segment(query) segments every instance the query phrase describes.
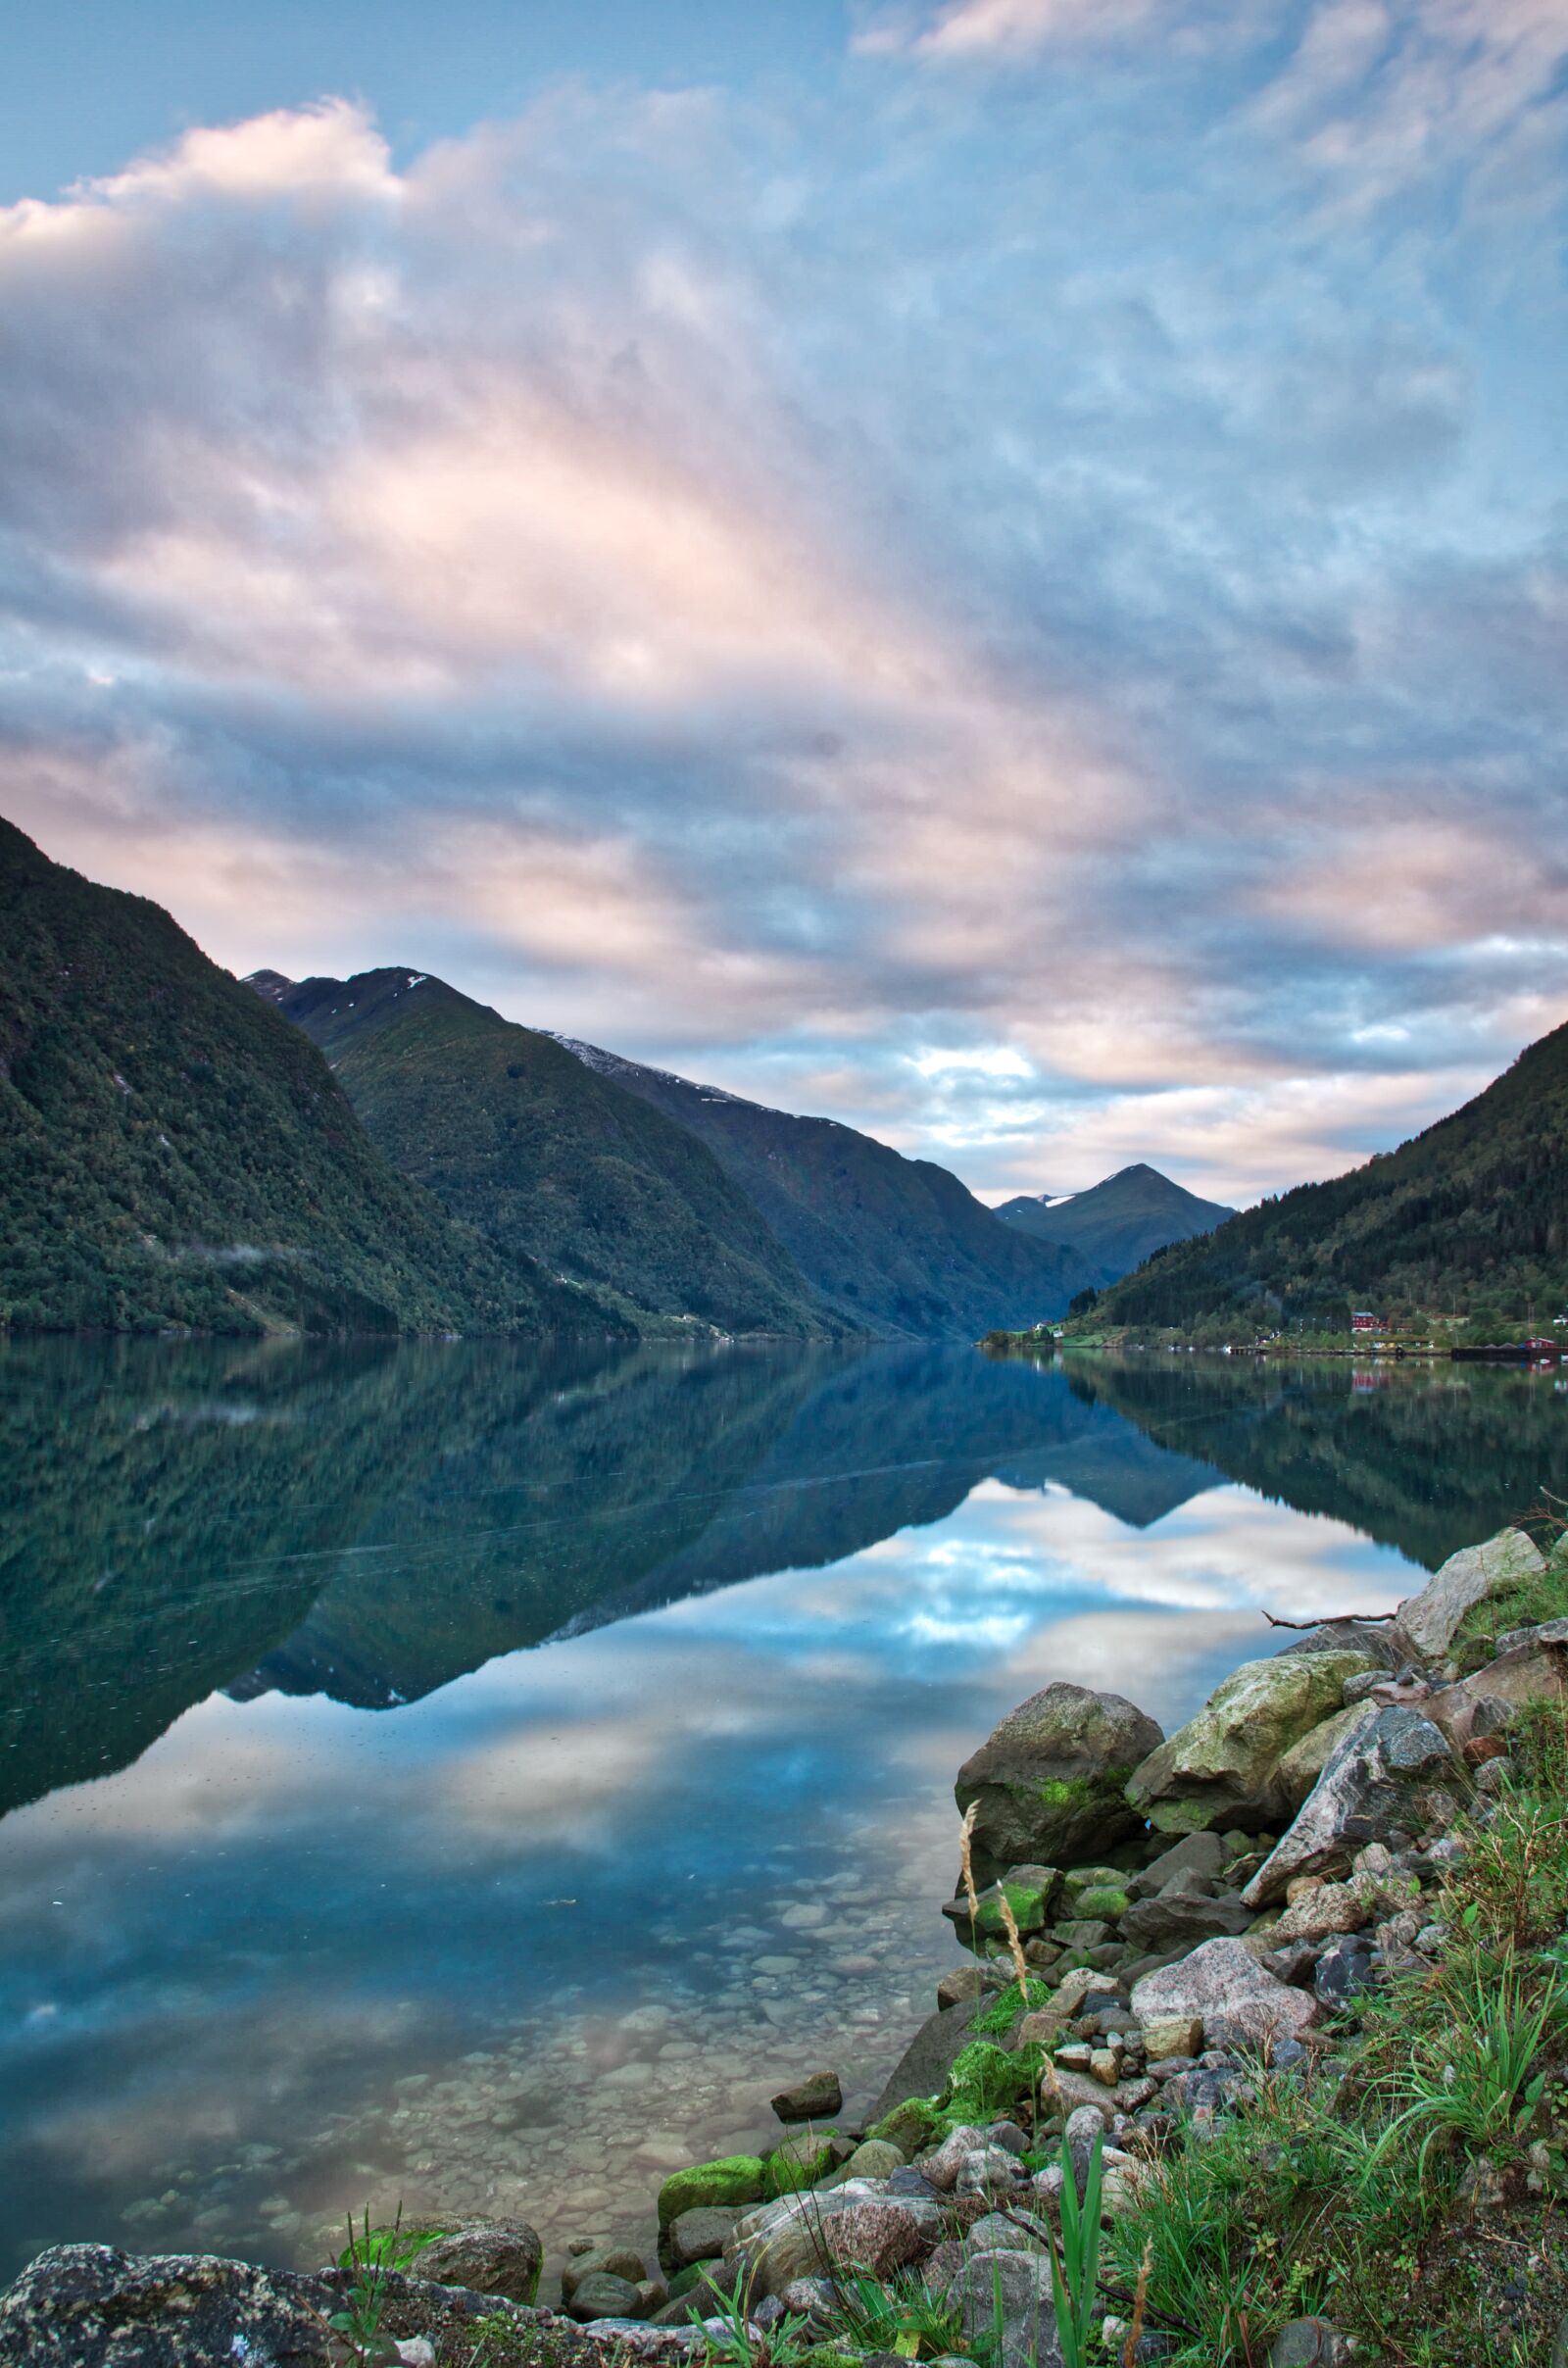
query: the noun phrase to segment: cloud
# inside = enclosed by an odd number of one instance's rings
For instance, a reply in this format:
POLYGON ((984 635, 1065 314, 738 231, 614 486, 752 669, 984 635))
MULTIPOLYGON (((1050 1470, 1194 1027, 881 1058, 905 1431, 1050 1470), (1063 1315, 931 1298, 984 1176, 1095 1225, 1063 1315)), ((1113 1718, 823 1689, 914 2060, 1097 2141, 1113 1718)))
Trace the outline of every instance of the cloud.
POLYGON ((952 0, 924 26, 906 17, 889 16, 868 25, 857 38, 856 47, 868 54, 907 51, 921 58, 956 60, 1034 53, 1052 43, 1110 39, 1148 21, 1157 0, 952 0))
POLYGON ((416 961, 514 1013, 940 1155, 990 1191, 1088 1184, 1102 1159, 1150 1156, 1232 1199, 1358 1159, 1568 1011, 1568 947, 1556 869, 1568 511, 1553 419, 1563 348, 1558 291, 1517 255, 1520 209, 1562 200, 1550 10, 1280 4, 1248 25, 1198 3, 1133 14, 974 3, 872 24, 843 85, 805 94, 557 87, 527 111, 397 163, 368 114, 341 99, 197 131, 114 176, 0 215, 0 805, 67 861, 168 901, 220 960, 302 970, 416 961), (930 71, 966 42, 1022 66, 1038 40, 1073 70, 963 78, 930 71))

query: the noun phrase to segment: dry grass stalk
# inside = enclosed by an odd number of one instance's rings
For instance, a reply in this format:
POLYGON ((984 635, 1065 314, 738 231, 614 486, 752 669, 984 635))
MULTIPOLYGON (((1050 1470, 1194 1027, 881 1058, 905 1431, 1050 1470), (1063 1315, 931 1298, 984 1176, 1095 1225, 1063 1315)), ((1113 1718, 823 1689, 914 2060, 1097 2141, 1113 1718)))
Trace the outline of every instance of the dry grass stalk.
POLYGON ((1146 2244, 1135 2294, 1133 2315, 1122 2356, 1122 2368, 1135 2368, 1139 2345, 1144 2330, 1148 2287, 1152 2271, 1152 2240, 1146 2244))
POLYGON ((1000 1892, 1000 1909, 1017 1980, 1021 2004, 1027 2009, 1029 1997, 1027 1967, 1020 1933, 1004 1886, 1000 1892))
POLYGON ((970 1912, 971 1930, 978 1954, 980 1942, 978 1901, 972 1867, 972 1836, 979 1809, 979 1800, 977 1796, 965 1812, 960 1831, 960 1852, 962 1877, 970 1912))

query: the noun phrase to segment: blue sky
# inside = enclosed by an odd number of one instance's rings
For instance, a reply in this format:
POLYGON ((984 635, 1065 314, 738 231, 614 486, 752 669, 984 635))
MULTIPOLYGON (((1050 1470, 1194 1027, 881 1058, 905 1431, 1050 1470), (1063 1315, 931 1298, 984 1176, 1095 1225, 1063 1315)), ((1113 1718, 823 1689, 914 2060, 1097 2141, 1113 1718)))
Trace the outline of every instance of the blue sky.
POLYGON ((0 255, 0 806, 57 856, 168 903, 220 961, 301 972, 412 961, 529 1019, 795 1108, 821 1110, 946 1161, 986 1192, 1072 1188, 1138 1157, 1231 1200, 1341 1168, 1453 1106, 1568 1011, 1563 233, 1568 6, 1552 0, 940 0, 940 4, 547 8, 168 8, 90 4, 33 16, 7 90, 0 255))

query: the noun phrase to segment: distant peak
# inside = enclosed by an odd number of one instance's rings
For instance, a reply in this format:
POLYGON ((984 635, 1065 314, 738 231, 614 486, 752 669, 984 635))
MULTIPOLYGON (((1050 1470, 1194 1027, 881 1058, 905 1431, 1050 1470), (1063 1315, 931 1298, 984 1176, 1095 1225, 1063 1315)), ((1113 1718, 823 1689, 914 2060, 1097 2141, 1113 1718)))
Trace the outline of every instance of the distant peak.
POLYGON ((265 999, 278 1003, 290 992, 295 982, 277 971, 268 968, 261 968, 247 975, 242 981, 265 999))

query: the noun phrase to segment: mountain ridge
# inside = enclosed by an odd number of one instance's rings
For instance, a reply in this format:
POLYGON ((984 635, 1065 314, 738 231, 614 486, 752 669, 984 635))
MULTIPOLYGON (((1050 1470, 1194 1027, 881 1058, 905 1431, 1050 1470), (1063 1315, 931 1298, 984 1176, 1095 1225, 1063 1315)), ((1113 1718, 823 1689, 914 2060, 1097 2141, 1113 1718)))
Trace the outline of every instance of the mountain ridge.
POLYGON ((1096 1309, 1097 1319, 1165 1328, 1256 1315, 1340 1326, 1355 1303, 1382 1312, 1489 1311, 1519 1317, 1530 1299, 1568 1293, 1568 1023, 1536 1040, 1479 1095, 1404 1143, 1335 1179, 1300 1186, 1240 1212, 1209 1237, 1165 1249, 1113 1287, 1096 1309))
POLYGON ((85 880, 0 818, 0 1117, 12 1155, 0 1169, 0 1324, 24 1329, 429 1332, 556 1328, 583 1322, 579 1306, 534 1266, 505 1270, 481 1239, 452 1224, 435 1203, 393 1171, 375 1151, 318 1053, 271 1007, 209 959, 159 904, 85 880))
POLYGON ((1026 1325, 1057 1316, 1077 1292, 1095 1280, 1092 1268, 1072 1249, 1029 1239, 997 1219, 952 1172, 931 1161, 910 1159, 837 1120, 787 1113, 574 1039, 558 1039, 574 1058, 657 1106, 707 1143, 829 1307, 859 1327, 882 1339, 974 1338, 989 1328, 1026 1325))
POLYGON ((825 1307, 758 1213, 701 1142, 649 1105, 583 1067, 554 1037, 506 1018, 429 972, 384 965, 344 980, 321 977, 256 988, 320 1048, 370 1135, 394 1165, 429 1189, 449 1211, 478 1229, 503 1256, 532 1258, 579 1285, 612 1293, 635 1325, 640 1316, 696 1323, 734 1333, 831 1339, 849 1328, 825 1307))
POLYGON ((1039 1239, 1070 1245, 1095 1268, 1098 1285, 1113 1282, 1169 1243, 1212 1230, 1235 1213, 1229 1207, 1200 1199, 1147 1162, 1135 1162, 1077 1194, 1062 1196, 1019 1196, 995 1209, 1000 1220, 1039 1239))

